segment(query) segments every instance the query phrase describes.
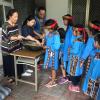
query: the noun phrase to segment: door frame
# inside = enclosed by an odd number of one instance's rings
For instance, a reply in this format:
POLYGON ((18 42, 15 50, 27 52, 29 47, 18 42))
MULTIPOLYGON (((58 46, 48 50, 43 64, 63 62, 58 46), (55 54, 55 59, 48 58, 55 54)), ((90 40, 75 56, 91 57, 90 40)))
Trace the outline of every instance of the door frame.
POLYGON ((3 7, 3 11, 4 21, 6 21, 6 17, 5 6, 9 7, 14 8, 13 1, 13 0, 10 1, 12 2, 6 2, 2 0, 0 0, 0 5, 4 6, 3 7))
MULTIPOLYGON (((85 22, 85 26, 89 25, 88 24, 89 18, 90 7, 90 4, 91 0, 86 0, 86 9, 85 22)), ((73 5, 72 7, 73 0, 69 0, 69 4, 70 6, 69 7, 70 11, 69 11, 72 16, 73 5)))

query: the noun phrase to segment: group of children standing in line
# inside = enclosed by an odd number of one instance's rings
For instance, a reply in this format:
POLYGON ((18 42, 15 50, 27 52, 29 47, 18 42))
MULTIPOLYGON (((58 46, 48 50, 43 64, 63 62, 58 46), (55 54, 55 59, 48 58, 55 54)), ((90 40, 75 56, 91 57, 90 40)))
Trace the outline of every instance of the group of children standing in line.
POLYGON ((45 39, 44 37, 46 51, 45 55, 44 64, 44 68, 51 68, 51 79, 45 86, 49 88, 57 85, 58 83, 61 84, 68 82, 71 82, 71 86, 70 84, 68 88, 70 91, 79 92, 80 92, 81 89, 80 86, 81 79, 83 79, 82 89, 84 93, 94 98, 97 95, 100 83, 100 72, 99 68, 100 62, 100 22, 95 20, 96 21, 89 22, 89 30, 86 30, 83 25, 78 24, 76 25, 72 25, 72 16, 68 14, 66 15, 64 15, 63 18, 64 25, 66 25, 66 33, 65 31, 64 33, 62 28, 58 28, 58 25, 56 21, 52 19, 50 19, 46 21, 44 26, 45 30, 44 30, 46 34, 45 35, 45 39), (57 84, 57 73, 59 66, 60 66, 62 72, 62 76, 58 79, 59 80, 57 84))

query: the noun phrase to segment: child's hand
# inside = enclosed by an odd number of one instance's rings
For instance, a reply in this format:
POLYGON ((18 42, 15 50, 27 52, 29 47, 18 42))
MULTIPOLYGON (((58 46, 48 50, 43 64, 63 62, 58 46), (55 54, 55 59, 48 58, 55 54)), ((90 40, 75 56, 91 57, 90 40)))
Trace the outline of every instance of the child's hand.
POLYGON ((47 46, 43 46, 43 49, 47 49, 47 46))
POLYGON ((82 67, 84 62, 82 61, 80 61, 80 67, 82 67))

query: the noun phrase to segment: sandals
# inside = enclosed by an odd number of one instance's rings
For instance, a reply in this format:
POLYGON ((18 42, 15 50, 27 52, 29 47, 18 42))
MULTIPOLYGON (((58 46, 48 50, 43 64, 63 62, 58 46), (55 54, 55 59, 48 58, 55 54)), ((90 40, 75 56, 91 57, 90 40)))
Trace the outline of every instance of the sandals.
POLYGON ((48 82, 45 86, 48 88, 51 88, 57 86, 57 83, 56 82, 51 80, 52 81, 48 82))
POLYGON ((68 89, 73 92, 80 92, 80 87, 78 86, 69 85, 68 89))

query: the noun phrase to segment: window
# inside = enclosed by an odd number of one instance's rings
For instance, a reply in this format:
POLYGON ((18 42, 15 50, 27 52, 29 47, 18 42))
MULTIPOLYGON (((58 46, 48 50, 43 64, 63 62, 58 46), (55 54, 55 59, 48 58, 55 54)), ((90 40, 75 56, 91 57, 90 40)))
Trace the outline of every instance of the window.
POLYGON ((0 0, 0 28, 4 22, 5 20, 6 22, 6 16, 8 12, 12 7, 13 9, 13 1, 11 0, 0 0))
POLYGON ((3 11, 3 7, 4 6, 0 5, 0 27, 1 27, 4 21, 3 11))
POLYGON ((10 2, 11 4, 12 0, 3 0, 6 2, 10 2))
POLYGON ((73 16, 74 20, 74 23, 83 24, 85 25, 85 21, 86 11, 86 0, 73 0, 72 3, 72 14, 74 17, 73 16))
POLYGON ((5 6, 5 7, 5 15, 7 15, 8 11, 13 7, 5 6))

